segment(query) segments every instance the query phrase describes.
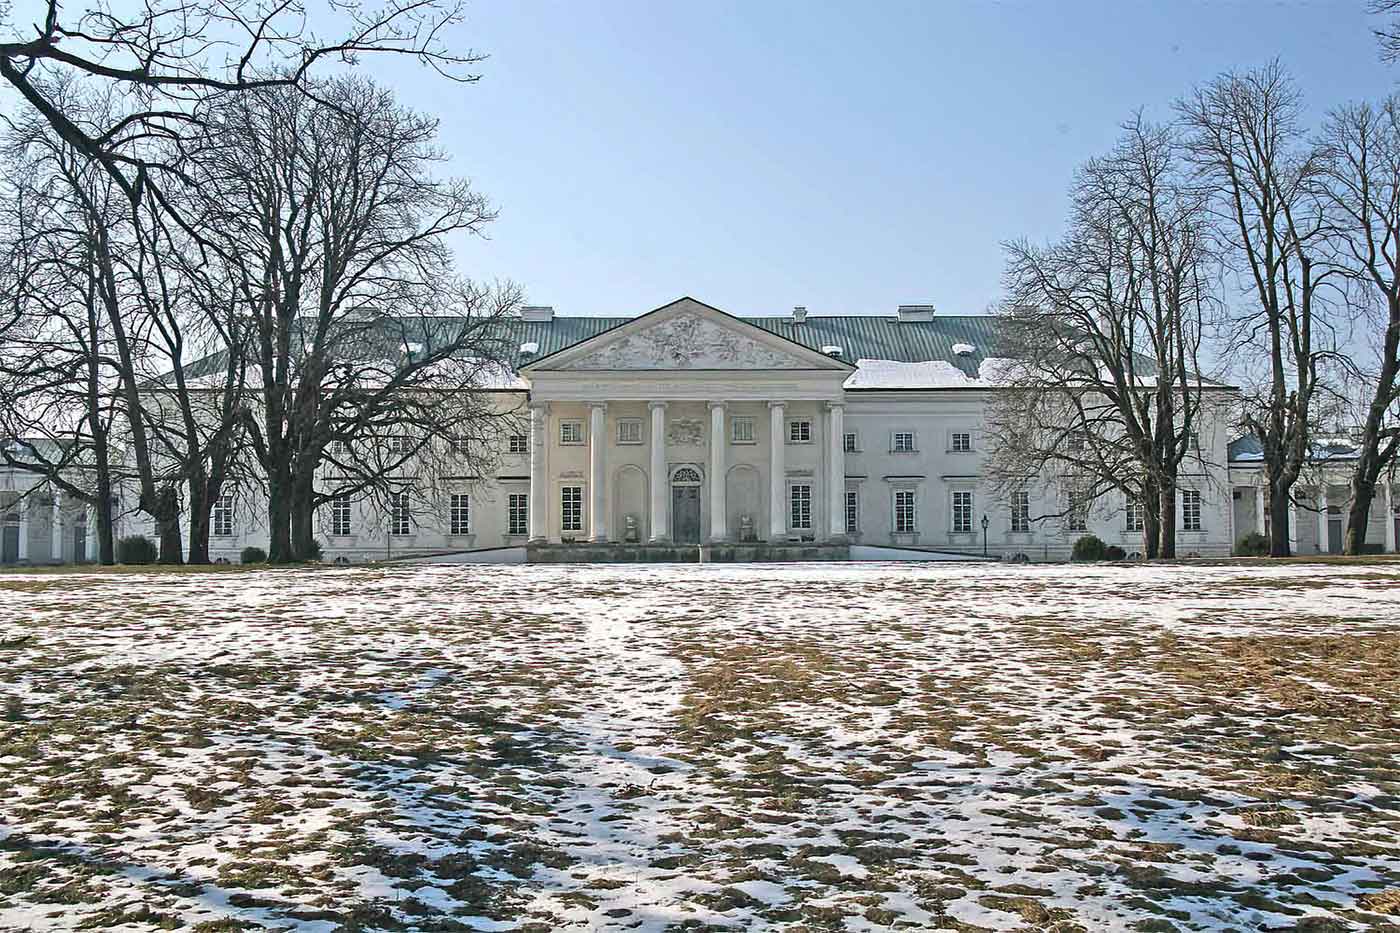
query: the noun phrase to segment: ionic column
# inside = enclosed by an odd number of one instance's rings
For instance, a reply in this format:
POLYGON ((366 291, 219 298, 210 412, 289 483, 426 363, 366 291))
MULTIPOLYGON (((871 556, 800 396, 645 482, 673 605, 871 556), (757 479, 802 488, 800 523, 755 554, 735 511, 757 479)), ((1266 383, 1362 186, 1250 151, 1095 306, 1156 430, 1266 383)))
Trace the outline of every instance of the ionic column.
POLYGON ((589 486, 590 506, 590 539, 595 542, 604 542, 608 541, 605 502, 606 444, 605 402, 592 402, 590 406, 590 482, 589 486))
POLYGON ((86 526, 84 553, 85 559, 89 561, 95 561, 99 559, 97 551, 97 530, 98 522, 96 506, 90 506, 88 510, 88 518, 86 526))
POLYGON ((1299 510, 1295 493, 1288 507, 1289 522, 1288 533, 1289 554, 1296 557, 1298 553, 1300 518, 1299 510))
POLYGON ((63 543, 61 505, 61 494, 55 490, 52 495, 51 528, 51 559, 56 562, 63 562, 63 543))
POLYGON ((1324 481, 1319 484, 1317 501, 1318 507, 1317 530, 1318 549, 1319 553, 1327 553, 1330 549, 1330 543, 1328 535, 1328 523, 1329 519, 1328 512, 1327 487, 1324 481))
POLYGON ((785 402, 770 402, 770 509, 769 540, 775 542, 785 541, 787 537, 785 447, 786 443, 785 402))
POLYGON ((710 402, 709 406, 711 418, 710 499, 711 532, 710 539, 716 542, 725 540, 727 536, 727 507, 725 494, 726 486, 726 465, 725 422, 726 410, 724 402, 710 402))
POLYGON ((1385 551, 1394 553, 1397 549, 1396 526, 1393 501, 1393 490, 1391 482, 1387 480, 1384 490, 1384 513, 1385 551))
POLYGON ((844 447, 844 405, 829 402, 826 407, 827 413, 827 435, 829 454, 828 506, 830 538, 839 542, 845 540, 844 504, 845 478, 844 447))
POLYGON ((1265 490, 1265 486, 1255 486, 1256 530, 1258 534, 1264 535, 1266 531, 1265 518, 1267 508, 1265 490))
POLYGON ((30 501, 22 493, 16 505, 19 510, 19 518, 18 561, 23 562, 28 559, 28 542, 30 501))
POLYGON ((660 543, 669 540, 667 497, 669 486, 665 453, 666 403, 653 401, 649 405, 651 417, 650 456, 650 541, 660 543))
POLYGON ((548 403, 536 403, 530 405, 530 434, 529 459, 530 477, 528 511, 529 539, 531 543, 544 543, 548 538, 548 484, 547 479, 548 403))

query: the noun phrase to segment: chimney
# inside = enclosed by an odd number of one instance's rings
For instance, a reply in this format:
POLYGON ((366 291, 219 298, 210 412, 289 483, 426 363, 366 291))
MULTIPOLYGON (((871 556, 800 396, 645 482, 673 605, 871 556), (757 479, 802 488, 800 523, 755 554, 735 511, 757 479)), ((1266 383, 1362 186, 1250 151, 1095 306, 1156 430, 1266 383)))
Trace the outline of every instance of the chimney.
POLYGON ((805 306, 794 306, 792 313, 792 322, 795 324, 799 324, 804 323, 807 314, 807 310, 805 306))
POLYGON ((552 306, 526 306, 521 308, 521 320, 527 322, 537 322, 548 323, 552 322, 554 315, 554 310, 552 306))
POLYGON ((934 306, 926 304, 918 305, 898 305, 897 318, 900 323, 930 322, 935 312, 934 306))

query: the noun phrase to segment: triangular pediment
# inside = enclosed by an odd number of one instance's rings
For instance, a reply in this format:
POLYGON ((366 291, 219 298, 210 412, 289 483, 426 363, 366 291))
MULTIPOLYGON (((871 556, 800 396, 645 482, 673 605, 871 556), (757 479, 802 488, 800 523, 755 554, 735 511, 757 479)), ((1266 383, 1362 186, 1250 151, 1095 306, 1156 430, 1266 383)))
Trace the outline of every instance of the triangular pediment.
POLYGON ((527 369, 566 371, 748 370, 850 370, 845 363, 690 298, 684 298, 528 365, 527 369))

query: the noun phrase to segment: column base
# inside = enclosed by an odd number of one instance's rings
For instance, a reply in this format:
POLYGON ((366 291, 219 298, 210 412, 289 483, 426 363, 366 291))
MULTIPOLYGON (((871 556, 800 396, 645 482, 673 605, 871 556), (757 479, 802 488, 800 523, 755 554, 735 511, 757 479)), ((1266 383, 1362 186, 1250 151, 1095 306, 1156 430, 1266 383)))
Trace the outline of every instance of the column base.
POLYGON ((538 537, 532 537, 527 539, 527 544, 532 545, 543 545, 549 543, 547 536, 542 536, 538 537))
POLYGON ((648 544, 657 545, 667 545, 671 544, 671 540, 669 536, 665 535, 651 537, 647 541, 648 544))
POLYGON ((596 544, 605 544, 610 542, 610 538, 606 535, 602 535, 600 536, 593 536, 587 539, 589 543, 596 544))

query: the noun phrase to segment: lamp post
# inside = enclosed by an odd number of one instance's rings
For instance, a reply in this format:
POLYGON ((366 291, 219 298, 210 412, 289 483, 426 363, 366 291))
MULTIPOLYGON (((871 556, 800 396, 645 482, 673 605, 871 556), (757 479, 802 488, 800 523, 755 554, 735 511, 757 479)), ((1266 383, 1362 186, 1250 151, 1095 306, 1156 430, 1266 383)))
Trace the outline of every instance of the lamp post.
POLYGON ((987 557, 987 534, 990 521, 985 513, 982 517, 980 522, 983 533, 983 554, 984 558, 987 557))

